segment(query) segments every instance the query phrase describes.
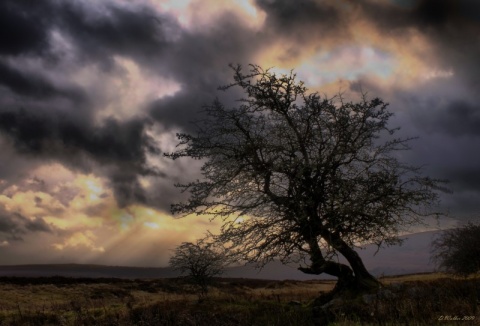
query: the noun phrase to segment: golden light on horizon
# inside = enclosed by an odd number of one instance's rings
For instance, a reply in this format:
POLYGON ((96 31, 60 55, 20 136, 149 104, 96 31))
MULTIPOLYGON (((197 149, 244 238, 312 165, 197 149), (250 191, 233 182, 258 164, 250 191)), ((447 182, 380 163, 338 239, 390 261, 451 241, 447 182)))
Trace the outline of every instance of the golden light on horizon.
MULTIPOLYGON (((73 250, 87 254, 92 259, 97 256, 112 254, 112 250, 119 250, 133 254, 137 250, 143 250, 153 243, 170 243, 169 247, 174 247, 182 241, 191 241, 204 236, 207 229, 218 229, 220 223, 208 222, 208 218, 201 216, 193 216, 177 219, 168 214, 154 208, 137 204, 119 208, 106 179, 92 174, 85 174, 71 170, 64 166, 54 165, 49 167, 44 166, 32 171, 30 176, 25 177, 27 187, 32 187, 30 180, 45 180, 43 188, 38 190, 24 189, 14 185, 8 191, 9 195, 0 194, 0 203, 8 212, 16 212, 29 217, 34 216, 64 234, 60 240, 55 236, 49 238, 51 248, 59 252, 73 250), (62 203, 55 195, 68 195, 62 203), (51 175, 50 171, 56 171, 57 175, 51 175), (131 249, 127 248, 132 245, 131 249)), ((5 240, 0 246, 10 246, 9 242, 5 240)))

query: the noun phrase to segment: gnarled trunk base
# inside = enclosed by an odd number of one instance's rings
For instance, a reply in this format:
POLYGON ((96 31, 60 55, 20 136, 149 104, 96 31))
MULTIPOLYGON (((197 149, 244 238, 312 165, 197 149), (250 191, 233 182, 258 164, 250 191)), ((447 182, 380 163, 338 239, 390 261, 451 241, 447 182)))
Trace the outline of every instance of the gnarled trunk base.
MULTIPOLYGON (((311 263, 309 267, 300 267, 299 270, 305 273, 319 275, 325 273, 334 276, 338 278, 337 284, 331 292, 322 295, 315 300, 313 304, 314 315, 317 314, 328 313, 324 308, 328 308, 329 304, 335 300, 353 300, 364 294, 377 292, 381 286, 380 282, 368 272, 357 252, 341 239, 338 235, 325 231, 322 236, 328 243, 345 257, 350 266, 337 262, 325 259, 316 238, 308 235, 304 235, 310 247, 310 255, 311 263)), ((319 319, 314 316, 315 320, 319 319)))
POLYGON ((352 278, 344 279, 339 278, 334 288, 329 292, 323 294, 318 297, 315 301, 314 305, 324 305, 328 303, 334 299, 353 299, 360 296, 364 294, 373 293, 377 292, 382 286, 380 282, 370 275, 369 277, 357 277, 353 276, 352 278))
POLYGON ((327 293, 321 295, 313 301, 312 306, 313 319, 315 325, 327 325, 330 323, 335 322, 335 315, 331 309, 338 308, 338 305, 347 300, 357 300, 365 294, 376 293, 381 286, 381 283, 368 273, 368 276, 360 277, 354 277, 350 279, 339 279, 334 289, 327 293))

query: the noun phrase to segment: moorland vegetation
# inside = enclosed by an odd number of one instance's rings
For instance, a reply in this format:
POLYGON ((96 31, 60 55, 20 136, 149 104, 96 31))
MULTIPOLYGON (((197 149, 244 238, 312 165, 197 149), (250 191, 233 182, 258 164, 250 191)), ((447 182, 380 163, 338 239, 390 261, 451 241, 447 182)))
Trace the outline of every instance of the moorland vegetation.
POLYGON ((310 281, 280 281, 216 278, 210 289, 208 296, 200 301, 196 289, 183 278, 171 279, 136 280, 50 277, 38 278, 0 277, 0 325, 146 325, 182 326, 275 325, 292 325, 303 326, 316 324, 345 326, 352 325, 460 325, 478 325, 477 305, 479 279, 473 277, 467 278, 454 277, 446 274, 435 273, 379 278, 384 286, 383 290, 374 295, 365 295, 356 299, 332 303, 322 321, 314 320, 315 316, 312 312, 312 304, 319 293, 326 293, 334 287, 335 281, 314 280, 310 281))

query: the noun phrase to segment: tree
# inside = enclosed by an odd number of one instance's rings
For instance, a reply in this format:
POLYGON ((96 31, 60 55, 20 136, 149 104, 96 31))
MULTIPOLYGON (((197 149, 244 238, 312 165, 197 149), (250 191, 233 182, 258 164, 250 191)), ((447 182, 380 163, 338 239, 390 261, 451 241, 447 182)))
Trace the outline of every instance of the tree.
POLYGON ((201 294, 206 294, 208 291, 208 286, 211 282, 213 277, 221 275, 225 268, 227 259, 225 254, 217 249, 214 249, 210 243, 210 245, 199 242, 196 244, 189 242, 184 242, 176 248, 172 257, 170 258, 169 265, 183 274, 187 274, 188 276, 195 285, 199 286, 201 294))
POLYGON ((420 222, 429 214, 430 206, 436 203, 441 181, 421 176, 419 168, 401 163, 395 153, 408 149, 409 139, 394 138, 395 129, 388 128, 387 123, 392 114, 387 109, 387 104, 377 97, 369 101, 364 95, 359 103, 346 102, 341 94, 331 99, 323 98, 317 93, 309 93, 303 82, 298 82, 294 73, 277 75, 256 65, 250 65, 250 73, 244 75, 241 66, 232 66, 235 82, 219 89, 225 90, 239 86, 246 94, 237 107, 227 108, 217 99, 210 105, 204 107, 205 119, 196 122, 197 134, 177 133, 179 150, 165 155, 172 159, 187 157, 204 160, 201 170, 204 179, 176 185, 191 195, 186 202, 171 205, 174 214, 205 214, 224 219, 220 234, 213 236, 216 241, 229 245, 230 250, 246 261, 262 265, 277 258, 284 262, 305 262, 299 270, 311 274, 329 274, 339 278, 334 293, 346 289, 361 291, 378 288, 379 283, 367 270, 355 249, 367 243, 375 243, 379 246, 399 243, 398 232, 420 222), (342 255, 349 265, 338 261, 337 255, 342 255))
POLYGON ((470 222, 462 227, 443 231, 432 243, 432 259, 440 269, 455 274, 466 276, 480 272, 480 226, 470 222))

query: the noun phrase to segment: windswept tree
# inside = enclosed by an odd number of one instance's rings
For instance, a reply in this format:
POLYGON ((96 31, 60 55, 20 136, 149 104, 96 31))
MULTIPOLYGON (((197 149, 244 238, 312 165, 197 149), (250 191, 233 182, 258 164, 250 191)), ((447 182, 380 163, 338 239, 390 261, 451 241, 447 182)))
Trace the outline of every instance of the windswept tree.
POLYGON ((458 275, 466 276, 480 272, 480 226, 471 222, 462 227, 443 231, 432 243, 432 259, 441 270, 458 275))
POLYGON ((301 262, 300 271, 311 274, 329 274, 339 278, 334 292, 347 288, 362 291, 377 288, 380 284, 367 270, 355 249, 367 243, 374 243, 378 245, 398 243, 397 233, 423 220, 437 200, 439 181, 421 176, 419 168, 401 163, 395 153, 408 149, 408 139, 394 138, 395 129, 389 128, 387 123, 392 114, 387 109, 387 104, 378 98, 368 100, 365 95, 358 103, 346 102, 341 95, 330 99, 322 97, 317 93, 309 93, 303 83, 297 81, 294 73, 279 75, 251 64, 249 74, 244 74, 240 66, 232 66, 235 81, 221 90, 240 87, 246 94, 236 107, 226 108, 218 99, 204 108, 205 119, 196 122, 196 135, 179 133, 178 151, 165 155, 173 159, 187 157, 203 160, 202 179, 177 186, 191 194, 188 201, 172 205, 172 212, 179 214, 203 214, 224 219, 221 231, 214 239, 229 246, 230 250, 246 261, 261 265, 278 258, 284 263, 301 262), (343 256, 349 264, 339 262, 338 255, 343 256))
POLYGON ((222 249, 220 250, 212 244, 205 244, 200 241, 195 244, 190 242, 185 242, 178 246, 174 251, 174 253, 170 259, 169 265, 190 279, 192 283, 198 286, 200 290, 200 294, 205 295, 208 291, 208 286, 211 282, 213 277, 221 275, 223 273, 227 263, 227 257, 222 249))

